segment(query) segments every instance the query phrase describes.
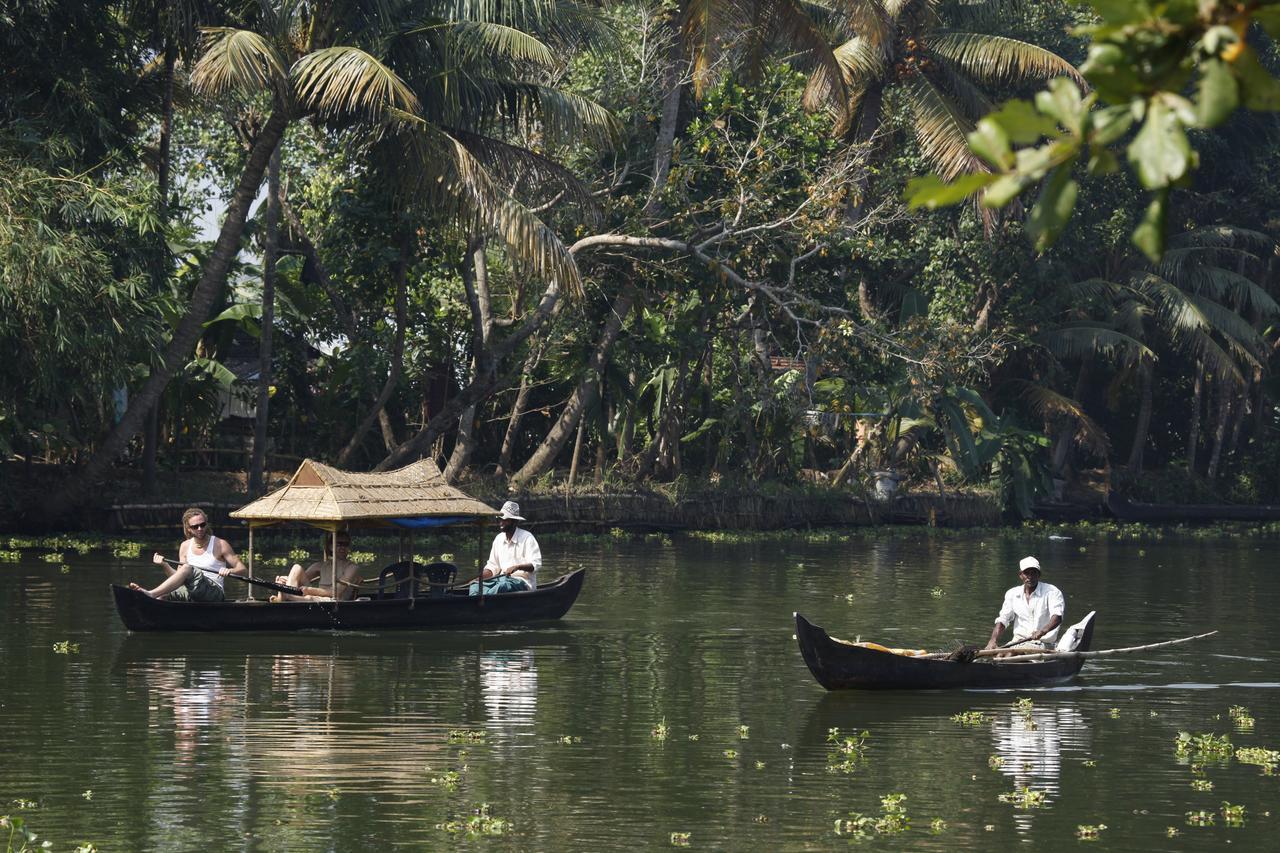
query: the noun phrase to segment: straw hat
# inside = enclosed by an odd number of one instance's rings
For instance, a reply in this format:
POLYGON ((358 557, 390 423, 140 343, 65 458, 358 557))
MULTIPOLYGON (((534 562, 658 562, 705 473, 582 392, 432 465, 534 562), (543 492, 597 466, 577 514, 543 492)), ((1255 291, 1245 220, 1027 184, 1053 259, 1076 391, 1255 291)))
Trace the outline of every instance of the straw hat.
POLYGON ((509 519, 519 521, 525 521, 526 519, 520 515, 520 509, 518 503, 514 501, 507 501, 502 506, 499 518, 504 520, 509 519))

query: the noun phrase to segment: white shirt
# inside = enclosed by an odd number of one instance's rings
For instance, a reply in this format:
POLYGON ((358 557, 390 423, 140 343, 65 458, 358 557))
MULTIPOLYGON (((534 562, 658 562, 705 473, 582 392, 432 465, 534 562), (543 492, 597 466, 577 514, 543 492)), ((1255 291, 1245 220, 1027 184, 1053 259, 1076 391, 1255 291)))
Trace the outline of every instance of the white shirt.
POLYGON ((493 570, 504 570, 511 566, 526 563, 533 564, 533 571, 515 571, 510 576, 524 581, 531 590, 536 588, 536 572, 542 563, 540 548, 534 536, 530 532, 517 527, 509 542, 505 533, 499 533, 493 543, 489 557, 484 569, 488 571, 493 570))
MULTIPOLYGON (((1015 640, 1025 640, 1048 624, 1055 615, 1061 617, 1065 615, 1065 599, 1059 588, 1040 581, 1028 600, 1023 586, 1019 585, 1007 591, 999 614, 996 621, 1013 630, 1015 640)), ((1042 640, 1052 643, 1056 640, 1060 626, 1045 634, 1042 640)))

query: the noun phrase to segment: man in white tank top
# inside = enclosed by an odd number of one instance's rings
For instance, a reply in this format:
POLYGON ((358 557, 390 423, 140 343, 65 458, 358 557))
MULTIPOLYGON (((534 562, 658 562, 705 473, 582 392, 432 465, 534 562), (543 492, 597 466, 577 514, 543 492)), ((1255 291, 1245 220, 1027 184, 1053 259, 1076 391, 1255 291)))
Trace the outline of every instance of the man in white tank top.
POLYGON ((212 535, 205 511, 193 507, 183 513, 184 534, 188 537, 179 547, 177 569, 172 569, 162 563, 169 577, 153 589, 147 590, 135 583, 130 583, 130 588, 144 593, 154 598, 166 598, 170 600, 217 602, 225 599, 224 578, 230 574, 244 575, 248 571, 228 542, 212 535))

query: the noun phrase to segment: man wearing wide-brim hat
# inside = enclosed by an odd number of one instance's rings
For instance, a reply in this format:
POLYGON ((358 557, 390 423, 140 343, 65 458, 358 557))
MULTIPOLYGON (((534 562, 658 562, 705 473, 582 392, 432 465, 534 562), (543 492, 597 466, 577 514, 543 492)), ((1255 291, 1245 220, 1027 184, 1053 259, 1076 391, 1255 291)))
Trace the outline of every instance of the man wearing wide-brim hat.
MULTIPOLYGON (((498 520, 501 531, 494 540, 489 557, 481 574, 485 595, 509 592, 529 591, 536 588, 536 573, 542 562, 540 548, 534 536, 516 523, 526 521, 520 514, 519 505, 513 501, 508 501, 503 504, 498 520)), ((470 595, 479 595, 481 580, 470 585, 470 595)))
POLYGON ((1000 636, 1006 628, 1013 629, 1013 640, 1010 645, 1036 642, 1050 646, 1055 642, 1065 614, 1065 597, 1057 587, 1040 581, 1041 570, 1038 558, 1029 555, 1020 561, 1019 576, 1023 583, 1007 591, 986 649, 996 648, 1000 636))

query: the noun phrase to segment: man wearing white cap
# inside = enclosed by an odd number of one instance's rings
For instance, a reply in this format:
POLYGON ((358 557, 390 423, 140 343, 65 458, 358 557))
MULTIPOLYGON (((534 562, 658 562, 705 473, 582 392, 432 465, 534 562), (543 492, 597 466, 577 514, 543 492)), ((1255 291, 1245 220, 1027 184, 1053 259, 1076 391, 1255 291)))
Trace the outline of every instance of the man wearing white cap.
MULTIPOLYGON (((542 562, 539 545, 531 533, 517 526, 517 522, 525 521, 516 502, 507 500, 503 505, 498 518, 501 531, 494 540, 488 560, 481 574, 485 595, 507 592, 517 592, 536 589, 536 573, 542 562)), ((470 585, 470 595, 480 594, 480 580, 470 585)))
POLYGON ((1041 573, 1039 561, 1031 555, 1020 560, 1019 573, 1022 584, 1007 591, 986 649, 996 648, 1000 636, 1007 627, 1013 629, 1013 642, 1009 645, 1041 640, 1043 645, 1051 645, 1056 641, 1059 627, 1065 614, 1065 598, 1058 588, 1039 580, 1041 573))

